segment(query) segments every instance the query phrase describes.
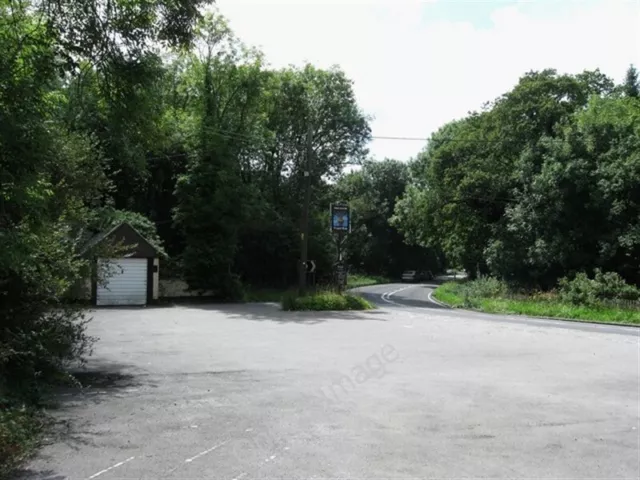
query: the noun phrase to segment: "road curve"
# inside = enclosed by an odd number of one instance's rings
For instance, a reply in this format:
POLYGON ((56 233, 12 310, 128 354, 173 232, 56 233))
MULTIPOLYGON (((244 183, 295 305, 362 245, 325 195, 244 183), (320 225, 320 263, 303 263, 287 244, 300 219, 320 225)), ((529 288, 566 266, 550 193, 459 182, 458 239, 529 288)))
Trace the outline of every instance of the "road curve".
POLYGON ((433 291, 437 288, 437 285, 432 283, 392 283, 388 284, 361 287, 355 290, 368 300, 380 307, 411 307, 441 309, 447 309, 450 308, 436 301, 432 296, 433 291))
POLYGON ((434 299, 432 293, 437 288, 437 284, 429 283, 408 284, 404 283, 391 283, 357 288, 353 290, 380 308, 403 310, 408 310, 429 314, 459 318, 506 323, 514 323, 548 327, 619 334, 640 337, 640 328, 633 326, 623 326, 564 320, 530 317, 518 315, 490 314, 459 309, 452 309, 434 299))

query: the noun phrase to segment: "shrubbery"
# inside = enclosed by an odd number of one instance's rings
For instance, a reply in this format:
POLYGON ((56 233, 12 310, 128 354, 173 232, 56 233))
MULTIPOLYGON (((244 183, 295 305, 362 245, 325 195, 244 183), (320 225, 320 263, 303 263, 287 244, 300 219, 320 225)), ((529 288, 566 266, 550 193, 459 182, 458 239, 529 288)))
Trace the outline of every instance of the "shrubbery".
POLYGON ((627 284, 621 276, 614 272, 604 272, 596 268, 594 278, 590 278, 584 273, 578 273, 572 280, 567 277, 563 278, 559 281, 559 293, 562 300, 578 305, 586 305, 593 306, 604 301, 635 301, 640 299, 640 291, 637 287, 627 284))
POLYGON ((9 325, 0 335, 0 394, 14 399, 19 402, 26 401, 37 406, 49 384, 58 382, 65 378, 64 369, 68 362, 81 359, 90 351, 92 340, 85 332, 85 320, 82 312, 68 307, 61 307, 49 312, 44 312, 37 316, 24 315, 18 317, 21 325, 9 325))
POLYGON ((8 478, 14 468, 18 466, 33 450, 37 444, 37 438, 42 426, 42 422, 39 416, 32 411, 24 407, 12 407, 0 398, 0 479, 8 478))
POLYGON ((482 276, 477 279, 463 284, 463 288, 465 295, 471 297, 494 298, 502 296, 508 293, 509 289, 507 284, 503 281, 493 277, 486 276, 482 276))
POLYGON ((371 304, 363 298, 359 296, 350 294, 342 294, 329 291, 324 291, 300 296, 296 293, 285 294, 282 300, 282 309, 288 311, 317 311, 340 310, 368 310, 374 308, 371 304))
POLYGON ((560 279, 557 290, 535 291, 514 290, 505 283, 494 278, 482 277, 476 280, 445 283, 436 290, 434 297, 452 307, 472 308, 492 313, 522 314, 532 316, 567 318, 581 320, 625 324, 640 325, 640 290, 636 287, 628 284, 616 273, 596 270, 592 278, 581 272, 571 279, 567 278, 560 279))

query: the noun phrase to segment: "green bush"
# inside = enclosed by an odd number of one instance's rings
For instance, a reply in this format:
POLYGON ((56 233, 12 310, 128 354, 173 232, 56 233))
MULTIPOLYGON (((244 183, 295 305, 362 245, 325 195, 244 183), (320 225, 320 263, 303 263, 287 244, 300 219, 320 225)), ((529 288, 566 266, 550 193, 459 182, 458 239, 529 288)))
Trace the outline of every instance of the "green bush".
POLYGON ((50 385, 69 378, 64 369, 70 361, 80 360, 90 352, 94 339, 85 334, 86 320, 82 311, 70 307, 66 308, 61 307, 47 312, 43 312, 38 316, 26 314, 17 315, 5 324, 5 329, 0 332, 0 395, 10 396, 16 399, 35 405, 39 404, 43 394, 50 385))
POLYGON ((477 279, 461 284, 465 296, 476 298, 496 298, 507 294, 509 290, 506 283, 493 277, 483 276, 477 279))
POLYGON ((589 305, 596 301, 595 288, 593 283, 584 272, 578 273, 571 281, 567 276, 559 280, 559 294, 562 300, 577 305, 589 305))
POLYGON ((42 427, 42 422, 39 415, 23 407, 17 408, 10 407, 0 399, 0 479, 10 478, 12 471, 24 461, 31 453, 36 446, 38 437, 42 427))
POLYGON ((360 296, 349 294, 342 294, 329 291, 300 296, 296 293, 289 293, 284 295, 282 301, 282 309, 288 311, 317 311, 340 310, 366 310, 374 308, 370 303, 360 296))
POLYGON ((614 272, 603 272, 596 268, 593 280, 589 278, 585 272, 578 273, 572 280, 567 277, 563 278, 559 281, 559 293, 562 300, 577 305, 586 305, 593 306, 606 301, 626 300, 633 301, 640 299, 640 290, 634 286, 627 284, 621 276, 614 272))

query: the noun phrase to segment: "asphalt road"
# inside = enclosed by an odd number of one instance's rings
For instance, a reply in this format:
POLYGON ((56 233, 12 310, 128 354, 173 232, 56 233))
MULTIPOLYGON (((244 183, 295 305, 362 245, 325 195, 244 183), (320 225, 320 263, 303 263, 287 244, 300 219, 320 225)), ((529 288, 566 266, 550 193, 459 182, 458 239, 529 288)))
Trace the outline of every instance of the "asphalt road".
POLYGON ((418 287, 389 295, 382 296, 407 285, 368 287, 367 294, 385 306, 368 313, 286 313, 271 305, 207 306, 98 310, 89 331, 101 338, 81 380, 90 385, 82 395, 72 390, 60 393, 59 424, 49 441, 22 476, 31 479, 271 479, 350 478, 354 479, 465 478, 589 479, 638 478, 640 474, 640 346, 637 328, 576 329, 573 324, 537 323, 505 317, 500 320, 413 303, 425 301, 418 287))
POLYGON ((377 285, 366 287, 357 288, 355 290, 380 307, 392 308, 399 307, 412 307, 438 309, 446 308, 434 299, 431 295, 437 286, 435 283, 395 283, 393 284, 377 285))
POLYGON ((399 310, 413 312, 416 317, 422 313, 429 314, 436 314, 441 317, 473 319, 502 323, 522 324, 552 328, 568 329, 640 336, 640 329, 636 327, 628 327, 595 323, 526 317, 519 315, 499 315, 452 309, 437 301, 432 295, 438 285, 434 283, 396 283, 392 284, 378 285, 353 289, 378 307, 394 311, 399 310))

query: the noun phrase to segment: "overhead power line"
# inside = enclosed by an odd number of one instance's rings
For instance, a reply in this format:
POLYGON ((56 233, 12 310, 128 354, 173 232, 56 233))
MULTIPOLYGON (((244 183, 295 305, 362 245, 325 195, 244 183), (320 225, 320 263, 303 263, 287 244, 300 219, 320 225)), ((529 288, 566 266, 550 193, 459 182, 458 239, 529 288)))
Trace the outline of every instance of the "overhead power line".
POLYGON ((386 140, 407 141, 426 141, 430 140, 428 138, 416 137, 407 137, 387 136, 373 136, 370 138, 377 140, 386 140))
MULTIPOLYGON (((224 138, 242 143, 251 143, 255 144, 266 143, 267 139, 240 133, 221 130, 210 130, 209 132, 224 138)), ((433 139, 426 137, 383 136, 374 135, 369 138, 375 140, 404 141, 414 141, 427 142, 433 139)), ((436 139, 440 142, 468 143, 479 144, 486 144, 499 143, 501 140, 474 139, 457 138, 447 138, 443 139, 436 139)), ((181 154, 164 155, 147 157, 148 160, 174 158, 188 155, 188 153, 179 153, 181 154)))

